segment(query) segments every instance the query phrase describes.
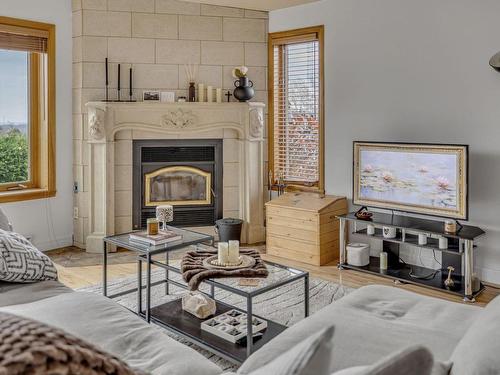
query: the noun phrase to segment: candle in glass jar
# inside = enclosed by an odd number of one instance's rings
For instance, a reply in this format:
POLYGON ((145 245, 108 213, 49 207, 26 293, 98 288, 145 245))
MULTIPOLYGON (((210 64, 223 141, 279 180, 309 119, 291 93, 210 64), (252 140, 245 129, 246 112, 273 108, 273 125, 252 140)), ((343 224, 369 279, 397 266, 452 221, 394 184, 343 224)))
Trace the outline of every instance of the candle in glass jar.
POLYGON ((155 218, 150 218, 148 219, 147 220, 147 235, 157 235, 159 230, 159 221, 155 218))
POLYGON ((226 242, 219 242, 218 245, 218 263, 222 265, 227 264, 229 261, 229 244, 226 242))
POLYGON ((230 240, 228 244, 229 248, 229 253, 228 251, 229 257, 229 263, 231 263, 235 264, 239 262, 239 241, 235 240, 230 240))

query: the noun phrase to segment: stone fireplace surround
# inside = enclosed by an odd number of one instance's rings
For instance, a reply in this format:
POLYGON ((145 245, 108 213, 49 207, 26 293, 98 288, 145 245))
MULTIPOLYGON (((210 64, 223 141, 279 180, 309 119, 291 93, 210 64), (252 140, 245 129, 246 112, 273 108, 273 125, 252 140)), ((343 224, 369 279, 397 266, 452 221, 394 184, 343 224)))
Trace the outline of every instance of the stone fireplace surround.
POLYGON ((132 193, 121 189, 122 185, 132 187, 132 166, 120 160, 122 153, 132 154, 132 140, 145 139, 223 139, 224 198, 223 207, 224 216, 238 217, 244 220, 242 241, 248 243, 263 242, 265 237, 264 220, 264 103, 134 103, 90 102, 86 104, 88 112, 89 174, 88 214, 89 220, 89 233, 86 238, 86 248, 88 252, 103 252, 103 237, 117 233, 117 217, 126 224, 119 226, 119 233, 132 229, 132 193), (121 220, 129 215, 131 220, 121 220), (120 150, 116 147, 119 142, 120 150))

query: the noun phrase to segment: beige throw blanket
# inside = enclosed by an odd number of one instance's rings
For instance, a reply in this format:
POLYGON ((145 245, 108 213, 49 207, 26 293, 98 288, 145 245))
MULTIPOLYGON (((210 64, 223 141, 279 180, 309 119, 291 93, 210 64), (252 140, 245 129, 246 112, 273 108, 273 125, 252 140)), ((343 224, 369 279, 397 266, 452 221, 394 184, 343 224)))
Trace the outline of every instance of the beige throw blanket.
POLYGON ((183 278, 188 284, 190 290, 197 290, 202 281, 207 279, 232 277, 237 278, 264 278, 268 276, 268 271, 257 250, 249 249, 247 250, 243 249, 239 253, 254 257, 257 263, 251 268, 246 268, 233 270, 215 269, 208 269, 203 266, 203 260, 209 257, 217 254, 217 250, 198 249, 200 250, 187 252, 181 263, 181 269, 183 278))

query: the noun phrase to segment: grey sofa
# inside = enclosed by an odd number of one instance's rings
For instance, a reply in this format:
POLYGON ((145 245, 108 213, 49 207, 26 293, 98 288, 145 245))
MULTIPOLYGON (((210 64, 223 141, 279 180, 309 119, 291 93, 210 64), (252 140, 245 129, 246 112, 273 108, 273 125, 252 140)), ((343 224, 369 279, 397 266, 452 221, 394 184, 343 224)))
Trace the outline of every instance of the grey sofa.
MULTIPOLYGON (((329 325, 335 326, 331 356, 332 372, 356 366, 371 364, 399 350, 415 344, 422 345, 431 350, 438 365, 433 375, 447 373, 451 365, 451 375, 500 375, 500 296, 489 303, 486 308, 470 305, 460 304, 423 296, 396 288, 374 285, 361 288, 294 325, 249 357, 239 370, 237 374, 247 374, 262 367, 313 333, 329 325)), ((121 358, 130 365, 153 374, 186 375, 210 375, 223 373, 220 368, 194 350, 168 337, 163 330, 147 323, 116 303, 97 294, 73 291, 54 280, 25 285, 0 283, 0 310, 38 320, 65 330, 94 344, 121 358)), ((5 222, 0 209, 0 223, 5 222)))

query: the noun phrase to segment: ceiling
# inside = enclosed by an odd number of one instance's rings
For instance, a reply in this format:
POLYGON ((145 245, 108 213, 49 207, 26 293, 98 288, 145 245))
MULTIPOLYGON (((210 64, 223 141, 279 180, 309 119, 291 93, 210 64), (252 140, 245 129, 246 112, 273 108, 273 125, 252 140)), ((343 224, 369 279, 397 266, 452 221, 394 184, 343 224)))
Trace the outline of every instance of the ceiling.
POLYGON ((251 9, 269 11, 313 2, 319 0, 187 0, 187 1, 200 3, 217 5, 251 9))

